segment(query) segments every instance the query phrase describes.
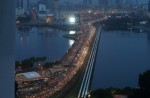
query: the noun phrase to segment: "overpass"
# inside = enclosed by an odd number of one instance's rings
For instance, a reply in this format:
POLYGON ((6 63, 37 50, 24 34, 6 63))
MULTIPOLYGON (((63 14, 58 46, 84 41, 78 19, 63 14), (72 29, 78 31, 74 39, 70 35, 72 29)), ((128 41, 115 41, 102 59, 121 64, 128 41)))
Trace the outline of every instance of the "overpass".
POLYGON ((99 44, 100 37, 101 33, 101 26, 100 26, 97 31, 96 33, 97 33, 95 37, 95 38, 92 48, 90 56, 88 62, 85 72, 83 77, 82 84, 81 84, 79 92, 77 98, 87 98, 89 90, 90 83, 92 76, 94 65, 94 64, 96 57, 97 52, 99 44))

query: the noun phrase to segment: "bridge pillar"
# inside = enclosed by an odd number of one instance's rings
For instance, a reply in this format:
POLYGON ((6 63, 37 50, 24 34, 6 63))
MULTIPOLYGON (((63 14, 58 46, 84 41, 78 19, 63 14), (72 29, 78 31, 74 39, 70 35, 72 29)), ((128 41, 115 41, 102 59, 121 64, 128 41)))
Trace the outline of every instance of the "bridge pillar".
POLYGON ((14 93, 14 82, 15 76, 14 78, 14 73, 15 63, 14 65, 15 57, 15 25, 15 1, 13 0, 0 0, 0 98, 15 98, 14 93))

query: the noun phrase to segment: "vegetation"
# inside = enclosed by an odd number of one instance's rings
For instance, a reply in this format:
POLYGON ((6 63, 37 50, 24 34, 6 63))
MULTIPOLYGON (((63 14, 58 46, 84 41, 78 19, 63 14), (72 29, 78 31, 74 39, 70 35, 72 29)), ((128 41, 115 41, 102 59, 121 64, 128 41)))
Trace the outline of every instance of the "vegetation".
POLYGON ((34 69, 34 65, 37 65, 36 69, 39 69, 37 68, 42 69, 40 68, 45 69, 53 67, 53 65, 57 65, 61 63, 60 61, 55 61, 55 60, 51 62, 45 62, 47 58, 45 57, 33 57, 20 61, 16 61, 15 64, 16 70, 23 71, 33 70, 34 69))
POLYGON ((104 21, 105 29, 116 29, 114 30, 119 29, 126 29, 130 26, 128 24, 131 22, 129 18, 130 17, 123 17, 119 18, 113 17, 112 17, 108 18, 108 19, 104 21))
POLYGON ((16 19, 16 21, 19 21, 21 23, 27 23, 31 21, 31 16, 27 15, 27 13, 24 13, 24 16, 21 16, 16 19))
POLYGON ((48 68, 53 67, 53 65, 56 65, 60 64, 60 61, 54 61, 52 62, 48 62, 43 65, 43 68, 47 69, 48 68))
POLYGON ((150 98, 150 70, 146 71, 142 74, 139 75, 138 83, 140 88, 133 88, 127 87, 122 89, 110 87, 110 88, 103 89, 99 89, 91 92, 90 95, 91 93, 92 98, 113 98, 113 95, 127 95, 128 97, 129 98, 150 98))
POLYGON ((149 26, 150 24, 150 18, 146 15, 143 13, 131 13, 125 16, 121 15, 119 15, 115 14, 110 16, 105 20, 100 23, 104 25, 104 29, 107 30, 126 30, 132 26, 139 26, 140 24, 140 22, 145 21, 147 21, 147 24, 145 24, 149 26))
POLYGON ((139 75, 139 78, 138 83, 140 87, 141 91, 141 92, 145 98, 150 98, 150 70, 146 71, 142 74, 139 75))

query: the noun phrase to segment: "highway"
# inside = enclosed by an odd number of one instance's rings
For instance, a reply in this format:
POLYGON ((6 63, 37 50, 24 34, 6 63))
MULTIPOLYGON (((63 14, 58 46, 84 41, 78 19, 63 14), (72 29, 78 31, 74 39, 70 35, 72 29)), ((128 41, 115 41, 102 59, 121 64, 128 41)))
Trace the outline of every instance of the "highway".
MULTIPOLYGON (((28 80, 29 82, 33 82, 31 86, 30 85, 27 81, 26 83, 26 78, 20 78, 22 77, 22 73, 15 75, 19 77, 17 78, 16 79, 19 84, 19 89, 17 95, 20 98, 44 98, 53 97, 51 96, 59 91, 60 91, 71 81, 83 64, 84 61, 86 57, 91 44, 93 36, 95 39, 95 32, 96 28, 93 26, 89 25, 85 25, 84 30, 82 33, 79 33, 78 38, 78 39, 70 48, 62 59, 61 58, 60 64, 56 65, 51 68, 46 69, 42 69, 36 72, 40 74, 41 77, 35 80, 39 81, 40 79, 45 80, 42 84, 35 85, 35 82, 37 82, 33 79, 28 80)), ((93 58, 93 56, 89 57, 92 58, 93 58)), ((94 43, 95 45, 95 40, 94 43)), ((97 37, 96 38, 97 40, 97 37)))
POLYGON ((94 41, 90 56, 88 62, 84 75, 81 86, 80 87, 79 94, 78 92, 78 97, 76 98, 87 98, 88 94, 89 86, 91 79, 92 73, 94 66, 95 59, 98 47, 99 43, 100 36, 101 32, 101 27, 99 27, 97 32, 95 33, 97 33, 96 36, 95 40, 94 41))

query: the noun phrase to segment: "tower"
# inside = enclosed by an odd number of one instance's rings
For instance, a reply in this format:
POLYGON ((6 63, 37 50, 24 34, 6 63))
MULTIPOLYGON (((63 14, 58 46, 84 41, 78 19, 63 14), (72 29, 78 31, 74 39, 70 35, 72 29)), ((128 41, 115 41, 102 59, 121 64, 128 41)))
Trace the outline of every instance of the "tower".
POLYGON ((28 0, 22 0, 23 5, 23 9, 26 10, 28 9, 28 0))
POLYGON ((103 9, 108 7, 108 0, 98 0, 99 4, 100 7, 103 8, 103 9))
POLYGON ((54 15, 57 20, 59 17, 59 0, 54 0, 54 15))
POLYGON ((116 7, 120 7, 122 4, 122 0, 115 0, 116 7))
POLYGON ((136 3, 137 6, 139 3, 139 2, 140 1, 136 0, 135 4, 136 3))
POLYGON ((54 7, 55 5, 54 4, 55 0, 40 0, 40 2, 38 3, 46 5, 46 8, 50 10, 52 12, 54 12, 54 7))
POLYGON ((21 0, 16 0, 16 8, 20 8, 21 6, 21 0))
POLYGON ((92 4, 92 0, 89 0, 89 4, 92 4))
POLYGON ((89 5, 92 4, 92 0, 83 0, 83 4, 89 5))

